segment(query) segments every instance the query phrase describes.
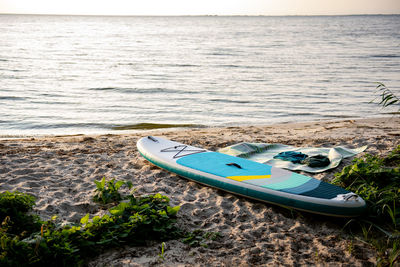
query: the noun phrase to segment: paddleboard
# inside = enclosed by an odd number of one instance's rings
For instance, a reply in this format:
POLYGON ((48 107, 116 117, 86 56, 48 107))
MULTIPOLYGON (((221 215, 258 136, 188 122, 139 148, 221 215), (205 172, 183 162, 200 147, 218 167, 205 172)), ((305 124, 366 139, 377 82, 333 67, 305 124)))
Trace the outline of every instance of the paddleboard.
POLYGON ((142 156, 155 165, 166 170, 199 183, 250 198, 269 203, 318 214, 343 217, 354 217, 362 214, 366 207, 365 201, 357 195, 340 187, 310 177, 286 170, 244 159, 184 144, 159 137, 148 136, 140 139, 137 143, 137 147, 142 156))

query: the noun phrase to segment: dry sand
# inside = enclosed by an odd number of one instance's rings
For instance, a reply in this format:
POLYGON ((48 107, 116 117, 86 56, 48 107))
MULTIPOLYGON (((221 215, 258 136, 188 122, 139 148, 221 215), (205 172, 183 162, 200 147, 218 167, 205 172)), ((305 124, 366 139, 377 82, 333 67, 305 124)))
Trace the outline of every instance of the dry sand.
MULTIPOLYGON (((163 262, 159 257, 161 244, 151 242, 145 247, 121 248, 106 252, 91 262, 91 266, 147 266, 156 265, 177 266, 205 265, 228 266, 268 265, 346 265, 353 266, 374 265, 376 261, 376 252, 367 245, 348 236, 341 229, 341 223, 335 219, 297 212, 247 199, 194 183, 151 165, 140 156, 136 148, 136 142, 141 136, 152 135, 163 136, 181 142, 213 150, 240 142, 280 143, 298 146, 313 146, 326 147, 344 145, 350 147, 369 146, 365 153, 383 154, 400 144, 400 118, 381 118, 375 119, 346 120, 260 126, 167 130, 92 136, 71 136, 0 140, 0 191, 17 190, 31 194, 38 198, 35 209, 42 218, 47 219, 56 214, 68 222, 76 222, 88 212, 92 216, 104 213, 91 199, 95 186, 94 181, 106 177, 131 181, 137 189, 137 194, 160 193, 170 197, 172 205, 181 205, 177 223, 187 230, 199 229, 221 233, 223 238, 209 243, 208 248, 192 248, 178 241, 167 241, 163 262)), ((312 176, 318 179, 331 180, 335 172, 339 171, 352 160, 346 159, 334 170, 312 176)))

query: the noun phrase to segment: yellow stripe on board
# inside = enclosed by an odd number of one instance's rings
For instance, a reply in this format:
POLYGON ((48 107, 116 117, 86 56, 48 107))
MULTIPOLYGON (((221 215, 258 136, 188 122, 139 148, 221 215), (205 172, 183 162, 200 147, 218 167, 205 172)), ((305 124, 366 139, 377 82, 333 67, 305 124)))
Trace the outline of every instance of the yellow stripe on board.
POLYGON ((248 176, 229 176, 225 178, 227 178, 238 181, 244 181, 249 180, 260 179, 271 178, 271 175, 252 175, 248 176))

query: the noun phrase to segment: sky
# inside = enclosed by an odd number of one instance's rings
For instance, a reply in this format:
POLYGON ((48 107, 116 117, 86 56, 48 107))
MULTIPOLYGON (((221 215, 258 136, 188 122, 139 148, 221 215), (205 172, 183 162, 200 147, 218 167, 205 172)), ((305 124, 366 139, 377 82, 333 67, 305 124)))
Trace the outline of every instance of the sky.
POLYGON ((35 14, 62 14, 85 15, 336 15, 359 14, 400 14, 400 0, 0 0, 0 13, 35 14))

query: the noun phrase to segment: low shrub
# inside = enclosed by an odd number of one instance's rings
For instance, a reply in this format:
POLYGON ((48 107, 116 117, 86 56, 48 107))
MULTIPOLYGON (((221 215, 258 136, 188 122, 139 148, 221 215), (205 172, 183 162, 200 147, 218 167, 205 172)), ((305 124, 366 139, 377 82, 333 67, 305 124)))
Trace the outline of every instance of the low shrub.
POLYGON ((359 195, 367 202, 368 208, 366 214, 362 217, 350 221, 348 225, 355 224, 362 232, 363 239, 371 244, 377 249, 379 256, 379 265, 391 265, 400 259, 400 145, 385 157, 374 156, 368 154, 361 158, 355 159, 352 165, 344 167, 342 172, 336 174, 333 183, 341 186, 359 195))
MULTIPOLYGON (((165 240, 182 237, 184 233, 175 226, 176 216, 180 206, 170 207, 168 197, 158 194, 145 196, 137 197, 132 195, 128 196, 128 200, 120 203, 116 206, 109 209, 109 213, 101 217, 96 216, 89 220, 89 213, 81 219, 80 224, 63 226, 56 223, 55 217, 51 220, 38 224, 34 217, 30 217, 38 228, 33 230, 21 230, 26 234, 11 234, 8 230, 8 219, 4 220, 0 230, 0 266, 37 266, 56 265, 69 266, 84 265, 85 260, 99 253, 105 249, 118 246, 143 244, 148 240, 165 240)), ((6 192, 10 199, 31 205, 31 199, 27 194, 6 192)), ((27 212, 26 206, 22 205, 21 209, 27 212)), ((23 212, 15 208, 19 212, 23 212)))
POLYGON ((31 232, 35 229, 40 228, 41 222, 38 216, 29 213, 31 212, 36 200, 33 196, 26 194, 18 192, 14 192, 12 193, 7 191, 0 193, 0 222, 2 222, 2 231, 12 234, 17 234, 25 232, 31 232))
POLYGON ((35 202, 35 198, 27 194, 16 192, 5 192, 0 194, 0 215, 2 219, 0 230, 0 266, 84 266, 87 260, 107 249, 129 245, 143 245, 150 240, 159 240, 180 239, 191 246, 206 246, 204 240, 214 240, 220 236, 218 233, 204 233, 198 230, 191 232, 183 231, 176 226, 176 216, 180 208, 179 206, 169 206, 169 197, 158 194, 137 197, 132 194, 122 197, 118 191, 121 185, 127 184, 130 189, 132 184, 112 180, 108 182, 108 189, 105 178, 100 182, 102 190, 97 191, 103 193, 111 187, 110 191, 106 198, 99 197, 101 203, 116 202, 116 196, 123 201, 108 210, 108 214, 91 218, 88 214, 81 219, 79 224, 60 225, 57 221, 57 215, 48 221, 41 221, 38 216, 30 215, 35 202))

